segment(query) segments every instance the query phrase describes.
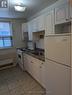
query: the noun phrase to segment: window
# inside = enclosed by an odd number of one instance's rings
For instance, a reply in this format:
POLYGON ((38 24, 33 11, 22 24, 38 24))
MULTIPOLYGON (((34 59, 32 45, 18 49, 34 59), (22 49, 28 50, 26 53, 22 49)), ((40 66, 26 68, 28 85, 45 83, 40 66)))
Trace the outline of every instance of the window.
POLYGON ((2 48, 11 47, 12 45, 12 37, 11 24, 8 22, 0 22, 0 48, 2 48))

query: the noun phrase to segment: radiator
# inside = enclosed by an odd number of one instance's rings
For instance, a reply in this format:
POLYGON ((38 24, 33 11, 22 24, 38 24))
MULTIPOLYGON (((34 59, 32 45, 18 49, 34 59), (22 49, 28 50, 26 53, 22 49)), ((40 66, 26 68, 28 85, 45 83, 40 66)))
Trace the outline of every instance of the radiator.
POLYGON ((14 51, 13 53, 9 53, 1 55, 0 56, 0 69, 9 67, 16 66, 16 53, 14 51))
POLYGON ((15 63, 14 59, 4 59, 6 60, 1 60, 0 63, 0 70, 8 68, 15 66, 16 66, 16 61, 15 63))
POLYGON ((0 61, 0 65, 4 65, 8 64, 13 63, 13 59, 4 59, 6 60, 2 60, 0 61))

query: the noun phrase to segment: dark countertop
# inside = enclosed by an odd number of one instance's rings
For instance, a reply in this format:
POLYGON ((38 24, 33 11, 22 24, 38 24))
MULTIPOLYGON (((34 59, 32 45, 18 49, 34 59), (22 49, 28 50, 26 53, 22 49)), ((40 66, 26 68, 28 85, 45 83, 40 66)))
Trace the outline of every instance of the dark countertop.
POLYGON ((24 53, 28 54, 40 60, 45 61, 45 56, 43 55, 36 54, 32 53, 35 51, 29 50, 25 50, 24 53))

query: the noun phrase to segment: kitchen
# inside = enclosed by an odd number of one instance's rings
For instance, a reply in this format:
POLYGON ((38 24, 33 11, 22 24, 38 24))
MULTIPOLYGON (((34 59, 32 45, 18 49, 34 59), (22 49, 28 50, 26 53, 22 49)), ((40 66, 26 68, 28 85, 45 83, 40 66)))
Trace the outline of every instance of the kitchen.
POLYGON ((0 94, 3 95, 52 95, 72 95, 72 57, 71 59, 72 51, 72 1, 70 0, 41 0, 34 0, 29 2, 28 0, 24 3, 25 0, 20 0, 19 2, 14 0, 13 1, 9 0, 8 4, 10 4, 8 10, 6 2, 8 0, 1 0, 0 9, 1 14, 0 15, 0 64, 0 94), (20 9, 22 10, 18 10, 18 7, 22 8, 20 9), (33 8, 29 10, 28 8, 33 8))

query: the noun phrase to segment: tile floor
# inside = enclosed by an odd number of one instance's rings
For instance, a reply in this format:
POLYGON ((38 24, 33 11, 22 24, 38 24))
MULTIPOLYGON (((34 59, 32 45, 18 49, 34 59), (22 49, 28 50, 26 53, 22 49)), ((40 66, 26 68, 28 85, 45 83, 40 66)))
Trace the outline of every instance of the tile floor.
POLYGON ((22 70, 18 68, 20 67, 14 67, 12 68, 0 71, 0 95, 45 95, 44 92, 45 94, 45 90, 31 77, 28 73, 20 71, 22 70))

